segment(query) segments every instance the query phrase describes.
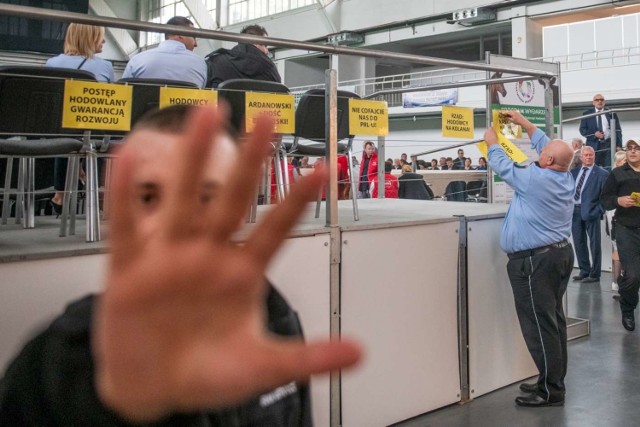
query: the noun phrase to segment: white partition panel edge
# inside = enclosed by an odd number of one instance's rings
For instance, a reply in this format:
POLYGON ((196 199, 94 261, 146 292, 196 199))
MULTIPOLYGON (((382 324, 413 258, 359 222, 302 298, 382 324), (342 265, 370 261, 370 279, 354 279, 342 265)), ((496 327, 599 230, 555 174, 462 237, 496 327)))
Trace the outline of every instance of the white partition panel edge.
POLYGON ((372 230, 343 231, 341 295, 342 336, 357 337, 363 344, 366 352, 364 361, 358 369, 342 375, 342 425, 346 427, 373 426, 384 426, 460 401, 460 384, 458 346, 457 299, 458 221, 447 222, 372 230))
POLYGON ((503 218, 468 222, 467 246, 468 274, 468 328, 470 397, 474 398, 520 380, 536 375, 537 371, 523 339, 515 310, 514 299, 506 271, 507 255, 500 250, 499 241, 503 218))
POLYGON ((106 255, 89 255, 85 256, 68 257, 20 262, 0 263, 0 276, 2 280, 0 286, 0 376, 5 370, 7 365, 29 339, 58 315, 62 313, 65 307, 71 302, 90 293, 100 292, 103 283, 106 255))
MULTIPOLYGON (((280 292, 299 315, 307 342, 320 339, 329 340, 330 332, 330 288, 329 284, 330 264, 329 233, 306 237, 294 238, 287 240, 267 272, 267 277, 280 292)), ((312 378, 311 387, 312 408, 314 425, 318 427, 330 426, 330 392, 328 376, 317 376, 312 378)))

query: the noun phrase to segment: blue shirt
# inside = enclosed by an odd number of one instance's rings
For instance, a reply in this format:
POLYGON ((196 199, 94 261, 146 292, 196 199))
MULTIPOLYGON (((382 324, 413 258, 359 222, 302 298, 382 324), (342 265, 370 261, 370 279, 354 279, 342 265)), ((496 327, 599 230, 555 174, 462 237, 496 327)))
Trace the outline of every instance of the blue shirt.
POLYGON ((200 88, 204 88, 206 82, 207 72, 207 66, 204 60, 192 52, 186 49, 184 44, 175 40, 164 40, 155 48, 140 53, 131 58, 126 67, 122 76, 124 78, 140 78, 163 79, 184 81, 194 83, 200 88))
MULTIPOLYGON (((508 253, 537 248, 561 241, 570 237, 574 202, 573 197, 575 189, 574 179, 570 173, 540 168, 536 163, 526 167, 518 167, 498 145, 492 145, 488 151, 488 161, 491 166, 515 192, 504 221, 500 241, 501 249, 508 253)), ((532 146, 539 154, 544 147, 551 140, 538 128, 531 136, 532 146)))
POLYGON ((52 67, 74 69, 78 69, 90 72, 94 75, 97 81, 104 82, 114 82, 114 71, 111 62, 95 56, 92 58, 88 58, 80 68, 80 66, 85 57, 78 55, 73 55, 61 54, 47 60, 45 66, 52 67))

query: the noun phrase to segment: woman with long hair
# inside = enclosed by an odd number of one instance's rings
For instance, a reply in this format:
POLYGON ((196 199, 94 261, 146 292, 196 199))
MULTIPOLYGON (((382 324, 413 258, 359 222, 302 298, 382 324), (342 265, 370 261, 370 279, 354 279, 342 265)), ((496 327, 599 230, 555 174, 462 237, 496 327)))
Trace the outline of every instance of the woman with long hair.
MULTIPOLYGON (((67 29, 64 44, 64 53, 49 59, 46 63, 47 67, 74 69, 87 71, 93 74, 98 82, 114 82, 114 71, 111 62, 94 55, 102 52, 105 41, 104 34, 104 28, 100 27, 71 23, 67 29)), ((65 186, 65 179, 68 160, 64 158, 56 158, 54 165, 54 183, 55 195, 50 201, 53 211, 58 215, 62 212, 63 194, 65 186)))

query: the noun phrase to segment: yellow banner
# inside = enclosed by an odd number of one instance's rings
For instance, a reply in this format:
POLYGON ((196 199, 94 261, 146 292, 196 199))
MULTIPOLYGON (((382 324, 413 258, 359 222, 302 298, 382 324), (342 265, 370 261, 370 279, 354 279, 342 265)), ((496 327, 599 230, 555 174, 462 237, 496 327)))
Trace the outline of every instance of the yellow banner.
POLYGON ((493 116, 493 128, 497 133, 505 136, 509 139, 522 139, 522 130, 520 126, 509 122, 500 110, 492 110, 493 116))
POLYGON ((382 101, 373 101, 353 99, 349 99, 349 133, 353 135, 364 135, 385 136, 389 134, 388 113, 387 103, 382 101))
POLYGON ((185 88, 165 87, 161 87, 159 97, 159 108, 164 108, 173 105, 184 105, 207 106, 213 107, 217 105, 217 92, 213 90, 205 90, 185 88))
POLYGON ((295 119, 294 96, 286 94, 274 94, 254 92, 246 92, 245 107, 246 132, 251 132, 255 126, 258 116, 268 116, 273 120, 275 133, 295 133, 295 119))
MULTIPOLYGON (((522 163, 528 158, 515 144, 500 133, 497 133, 499 146, 503 149, 510 159, 517 163, 522 163)), ((476 145, 482 154, 483 157, 488 158, 488 148, 486 142, 482 141, 476 145)))
POLYGON ((442 106, 442 135, 446 137, 453 137, 473 139, 474 135, 474 121, 473 108, 460 107, 442 106))
POLYGON ((126 131, 130 130, 131 114, 132 86, 125 85, 66 80, 63 105, 62 128, 97 130, 113 130, 126 131))

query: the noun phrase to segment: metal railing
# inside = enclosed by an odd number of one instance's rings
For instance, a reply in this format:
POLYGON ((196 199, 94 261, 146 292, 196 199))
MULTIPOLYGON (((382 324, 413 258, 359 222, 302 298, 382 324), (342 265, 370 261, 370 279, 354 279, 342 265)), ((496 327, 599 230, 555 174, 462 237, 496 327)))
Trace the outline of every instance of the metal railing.
POLYGON ((561 64, 561 71, 573 71, 597 68, 605 66, 613 67, 640 64, 640 46, 621 48, 562 55, 534 58, 532 59, 548 62, 557 62, 561 64))

